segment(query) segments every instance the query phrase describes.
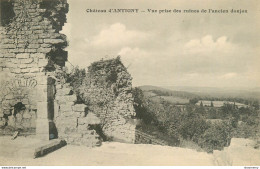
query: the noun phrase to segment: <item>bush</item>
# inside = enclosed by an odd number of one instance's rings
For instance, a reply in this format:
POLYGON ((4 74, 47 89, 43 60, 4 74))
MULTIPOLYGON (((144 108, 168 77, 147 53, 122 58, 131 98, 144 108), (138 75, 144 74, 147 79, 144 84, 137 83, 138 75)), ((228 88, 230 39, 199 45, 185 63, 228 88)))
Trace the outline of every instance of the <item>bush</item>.
POLYGON ((213 150, 222 150, 224 147, 229 145, 231 140, 231 129, 232 129, 231 125, 227 122, 223 122, 219 123, 212 123, 210 124, 208 129, 203 133, 201 137, 198 141, 198 144, 204 149, 208 152, 213 152, 213 150))

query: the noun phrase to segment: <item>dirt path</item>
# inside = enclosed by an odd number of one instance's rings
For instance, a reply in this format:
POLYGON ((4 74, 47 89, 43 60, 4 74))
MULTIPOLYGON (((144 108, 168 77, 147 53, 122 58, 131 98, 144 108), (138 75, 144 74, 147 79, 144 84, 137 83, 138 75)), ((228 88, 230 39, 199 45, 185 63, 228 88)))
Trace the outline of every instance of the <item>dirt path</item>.
POLYGON ((67 146, 60 149, 44 157, 36 159, 16 159, 6 158, 0 157, 0 165, 16 165, 23 166, 34 165, 38 166, 47 165, 53 166, 58 165, 64 165, 77 166, 81 165, 85 166, 96 165, 158 165, 214 165, 213 160, 213 155, 188 149, 172 147, 155 145, 138 145, 134 144, 114 143, 103 143, 102 147, 92 148, 73 146, 67 146))

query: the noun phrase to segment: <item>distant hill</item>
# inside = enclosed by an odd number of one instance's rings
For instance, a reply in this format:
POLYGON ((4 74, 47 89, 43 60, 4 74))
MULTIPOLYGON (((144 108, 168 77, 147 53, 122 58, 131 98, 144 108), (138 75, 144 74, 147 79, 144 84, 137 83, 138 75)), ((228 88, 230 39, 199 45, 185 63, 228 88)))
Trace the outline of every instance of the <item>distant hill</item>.
POLYGON ((178 91, 183 91, 187 92, 203 97, 220 97, 218 98, 225 97, 233 97, 248 98, 252 98, 260 100, 260 88, 240 88, 242 89, 234 88, 226 88, 208 87, 198 87, 180 86, 163 86, 162 88, 169 90, 178 91))
POLYGON ((260 92, 259 88, 249 89, 241 89, 225 88, 203 87, 183 87, 169 86, 161 87, 149 85, 148 85, 137 87, 139 88, 143 91, 145 96, 157 101, 164 100, 174 104, 188 104, 190 99, 196 98, 200 100, 207 100, 224 101, 228 101, 246 104, 247 105, 253 105, 255 101, 256 100, 260 101, 260 92))
POLYGON ((140 86, 139 88, 143 91, 145 96, 152 98, 155 102, 156 99, 158 101, 162 99, 171 103, 176 104, 185 104, 189 103, 189 99, 196 97, 199 97, 196 95, 188 92, 182 91, 175 91, 168 89, 166 89, 162 87, 153 86, 149 85, 145 85, 147 86, 140 86))
POLYGON ((169 89, 168 89, 161 87, 147 85, 145 86, 140 86, 139 88, 143 90, 144 91, 151 91, 156 94, 160 96, 172 96, 184 98, 189 98, 189 99, 191 98, 198 97, 198 95, 188 92, 184 91, 177 91, 169 89))
POLYGON ((167 91, 173 91, 171 89, 167 89, 162 87, 160 87, 149 85, 145 85, 143 86, 139 86, 137 87, 144 91, 158 90, 167 91))

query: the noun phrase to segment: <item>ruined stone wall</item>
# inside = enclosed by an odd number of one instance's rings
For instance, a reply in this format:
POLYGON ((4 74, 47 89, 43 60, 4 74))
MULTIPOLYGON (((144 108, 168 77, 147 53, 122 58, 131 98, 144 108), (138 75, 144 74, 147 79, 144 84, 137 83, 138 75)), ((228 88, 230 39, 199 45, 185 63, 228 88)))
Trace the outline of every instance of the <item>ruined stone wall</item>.
POLYGON ((1 17, 0 36, 0 122, 1 128, 14 126, 14 130, 20 129, 33 128, 38 138, 47 140, 58 137, 66 140, 68 144, 94 146, 100 144, 100 140, 99 136, 96 132, 99 126, 107 136, 117 140, 134 143, 135 135, 135 126, 133 118, 135 115, 133 105, 131 77, 122 63, 119 58, 110 60, 93 63, 89 69, 88 77, 81 90, 88 106, 81 104, 77 104, 77 97, 66 83, 61 83, 60 79, 56 78, 57 70, 61 70, 67 60, 67 53, 64 49, 67 45, 66 36, 60 33, 62 27, 66 21, 66 14, 68 11, 68 5, 66 0, 0 0, 1 17))
MULTIPOLYGON (((51 118, 46 111, 50 111, 53 98, 54 82, 50 82, 48 72, 54 71, 59 66, 64 66, 67 56, 67 52, 62 49, 67 45, 65 36, 59 33, 66 19, 65 15, 68 11, 68 5, 65 0, 56 0, 51 1, 45 0, 1 0, 0 10, 1 14, 0 39, 0 122, 1 126, 6 124, 12 125, 12 118, 14 118, 15 123, 19 121, 24 123, 19 124, 23 127, 30 126, 36 127, 36 121, 35 116, 37 116, 38 124, 45 122, 46 129, 51 118), (23 111, 19 110, 19 115, 15 116, 15 105, 21 105, 25 107, 23 111), (42 113, 38 112, 40 108, 42 113)), ((38 131, 47 134, 47 129, 44 131, 38 131)), ((39 129, 45 127, 38 127, 39 129)))
POLYGON ((68 84, 62 84, 58 82, 56 85, 55 107, 55 122, 57 129, 58 133, 58 137, 64 139, 68 144, 77 145, 83 145, 91 147, 101 145, 101 139, 95 130, 95 126, 101 123, 94 113, 89 112, 87 106, 84 104, 76 104, 77 98, 68 84))
POLYGON ((96 114, 101 119, 101 123, 102 129, 105 135, 112 140, 126 142, 130 143, 134 143, 135 137, 135 121, 133 118, 135 117, 135 113, 133 105, 132 86, 132 78, 125 67, 120 60, 120 58, 115 58, 117 59, 105 60, 93 63, 88 69, 87 77, 84 82, 79 92, 91 111, 96 114))

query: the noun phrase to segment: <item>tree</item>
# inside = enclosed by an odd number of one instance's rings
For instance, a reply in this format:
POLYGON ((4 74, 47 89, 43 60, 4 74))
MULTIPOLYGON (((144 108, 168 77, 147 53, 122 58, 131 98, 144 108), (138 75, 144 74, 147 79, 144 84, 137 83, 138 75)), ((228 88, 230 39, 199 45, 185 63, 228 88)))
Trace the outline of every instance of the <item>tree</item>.
POLYGON ((214 123, 210 125, 210 126, 204 133, 199 140, 199 145, 203 148, 208 152, 213 152, 213 150, 222 150, 224 147, 229 145, 231 140, 231 126, 226 122, 222 122, 220 123, 214 123))
POLYGON ((208 118, 211 119, 217 119, 217 113, 215 109, 216 108, 210 108, 208 112, 208 118))
POLYGON ((203 104, 201 100, 200 105, 200 107, 203 107, 203 104))
POLYGON ((214 107, 212 100, 211 102, 211 107, 214 107))
POLYGON ((193 105, 195 105, 199 100, 197 98, 193 98, 189 100, 189 103, 193 105))
POLYGON ((138 119, 142 119, 146 124, 150 124, 153 120, 153 118, 152 114, 147 111, 149 111, 146 105, 146 103, 147 97, 146 99, 141 89, 136 87, 136 88, 133 89, 134 106, 136 114, 136 116, 138 119))

